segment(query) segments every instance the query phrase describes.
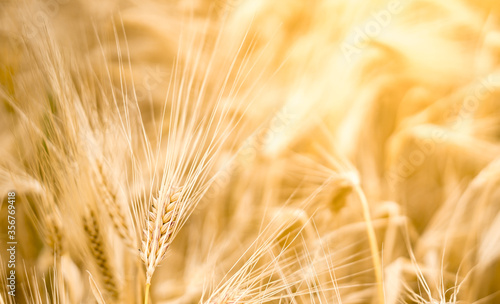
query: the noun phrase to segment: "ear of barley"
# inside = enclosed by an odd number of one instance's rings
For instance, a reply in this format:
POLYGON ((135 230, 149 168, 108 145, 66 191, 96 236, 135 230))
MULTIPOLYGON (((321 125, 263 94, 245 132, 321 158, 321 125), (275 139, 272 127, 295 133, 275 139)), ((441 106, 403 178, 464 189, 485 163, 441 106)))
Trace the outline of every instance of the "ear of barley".
POLYGON ((151 279, 155 270, 158 265, 164 258, 170 244, 174 225, 178 215, 177 212, 182 189, 178 189, 171 192, 171 194, 166 196, 166 200, 160 195, 158 199, 154 199, 147 215, 145 226, 143 233, 143 237, 141 253, 141 258, 146 266, 147 285, 151 285, 151 279))
POLYGON ((97 162, 96 167, 94 174, 96 178, 96 186, 100 194, 104 206, 108 215, 111 220, 113 227, 119 236, 123 241, 128 248, 134 248, 136 242, 129 228, 124 214, 123 213, 117 200, 118 199, 116 193, 104 171, 102 164, 99 162, 97 162))
POLYGON ((62 253, 63 249, 63 233, 61 227, 62 227, 61 220, 58 214, 57 215, 55 212, 46 217, 44 225, 46 229, 46 236, 47 244, 49 245, 56 257, 60 257, 62 253))
POLYGON ((102 277, 104 288, 111 298, 116 300, 118 297, 118 290, 113 269, 108 259, 108 255, 99 224, 93 211, 91 211, 88 216, 84 217, 83 227, 87 237, 91 253, 95 260, 98 269, 102 277))

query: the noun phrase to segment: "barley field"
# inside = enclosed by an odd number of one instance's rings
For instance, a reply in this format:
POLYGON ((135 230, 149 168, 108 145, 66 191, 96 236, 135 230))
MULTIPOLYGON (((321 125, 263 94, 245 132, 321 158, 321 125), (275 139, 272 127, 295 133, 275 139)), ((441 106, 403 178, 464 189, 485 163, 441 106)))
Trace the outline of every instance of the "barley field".
POLYGON ((500 2, 490 0, 105 0, 0 0, 0 304, 22 303, 227 304, 402 304, 500 303, 500 2))

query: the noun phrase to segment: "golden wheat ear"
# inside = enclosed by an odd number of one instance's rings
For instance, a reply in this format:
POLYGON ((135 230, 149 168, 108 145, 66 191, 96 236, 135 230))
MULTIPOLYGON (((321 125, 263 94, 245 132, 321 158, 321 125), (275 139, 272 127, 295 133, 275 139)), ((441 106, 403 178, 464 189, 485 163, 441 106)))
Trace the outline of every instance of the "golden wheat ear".
POLYGON ((148 288, 155 270, 158 265, 165 257, 169 246, 172 240, 173 227, 178 216, 178 205, 182 189, 177 189, 172 191, 170 195, 164 196, 160 195, 158 199, 153 198, 151 206, 146 217, 145 227, 143 230, 143 238, 141 252, 141 258, 146 267, 146 287, 148 288))

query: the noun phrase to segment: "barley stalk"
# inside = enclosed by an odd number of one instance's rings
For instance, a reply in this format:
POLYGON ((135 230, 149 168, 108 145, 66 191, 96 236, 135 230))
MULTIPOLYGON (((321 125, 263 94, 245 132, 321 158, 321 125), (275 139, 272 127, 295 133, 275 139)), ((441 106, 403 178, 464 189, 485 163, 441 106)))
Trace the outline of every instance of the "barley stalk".
POLYGON ((385 303, 385 299, 383 287, 382 262, 380 257, 377 240, 373 224, 367 199, 359 185, 355 185, 354 189, 357 194, 360 201, 363 213, 363 216, 366 222, 366 226, 372 258, 372 260, 374 267, 375 276, 377 283, 377 293, 378 303, 382 304, 385 303))
POLYGON ((129 228, 125 217, 118 203, 116 194, 111 185, 109 180, 104 173, 102 164, 99 162, 97 162, 97 172, 95 172, 96 177, 97 181, 96 185, 100 194, 105 207, 107 213, 112 222, 113 227, 120 237, 129 248, 135 248, 135 242, 129 228))
POLYGON ((173 230, 173 226, 177 217, 176 211, 182 190, 180 189, 174 191, 163 200, 161 194, 158 199, 153 199, 151 207, 148 212, 145 227, 143 231, 143 237, 141 254, 141 258, 146 266, 146 283, 147 285, 151 284, 151 279, 155 270, 158 265, 164 258, 171 242, 171 238, 173 230))
POLYGON ((50 214, 45 220, 45 224, 47 243, 52 250, 55 255, 59 257, 62 253, 63 248, 62 244, 63 236, 61 228, 61 222, 59 217, 54 214, 50 214))
POLYGON ((99 224, 93 211, 91 211, 88 217, 84 217, 84 230, 87 236, 91 253, 95 260, 97 266, 103 279, 104 287, 108 294, 114 299, 118 299, 118 289, 117 287, 113 269, 110 264, 108 258, 108 254, 106 250, 106 246, 100 229, 99 224))

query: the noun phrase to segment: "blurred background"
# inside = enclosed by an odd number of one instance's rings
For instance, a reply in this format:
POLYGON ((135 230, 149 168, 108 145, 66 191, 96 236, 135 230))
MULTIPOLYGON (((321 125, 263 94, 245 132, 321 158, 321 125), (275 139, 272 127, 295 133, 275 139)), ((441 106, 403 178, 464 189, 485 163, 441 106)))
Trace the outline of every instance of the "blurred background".
POLYGON ((7 296, 3 282, 1 303, 144 303, 144 271, 137 251, 149 202, 164 182, 160 177, 178 168, 178 184, 191 190, 191 211, 152 280, 151 303, 500 303, 500 4, 495 1, 437 0, 348 1, 344 0, 219 0, 142 1, 0 0, 0 124, 1 266, 7 273, 7 192, 16 190, 17 299, 7 296))

